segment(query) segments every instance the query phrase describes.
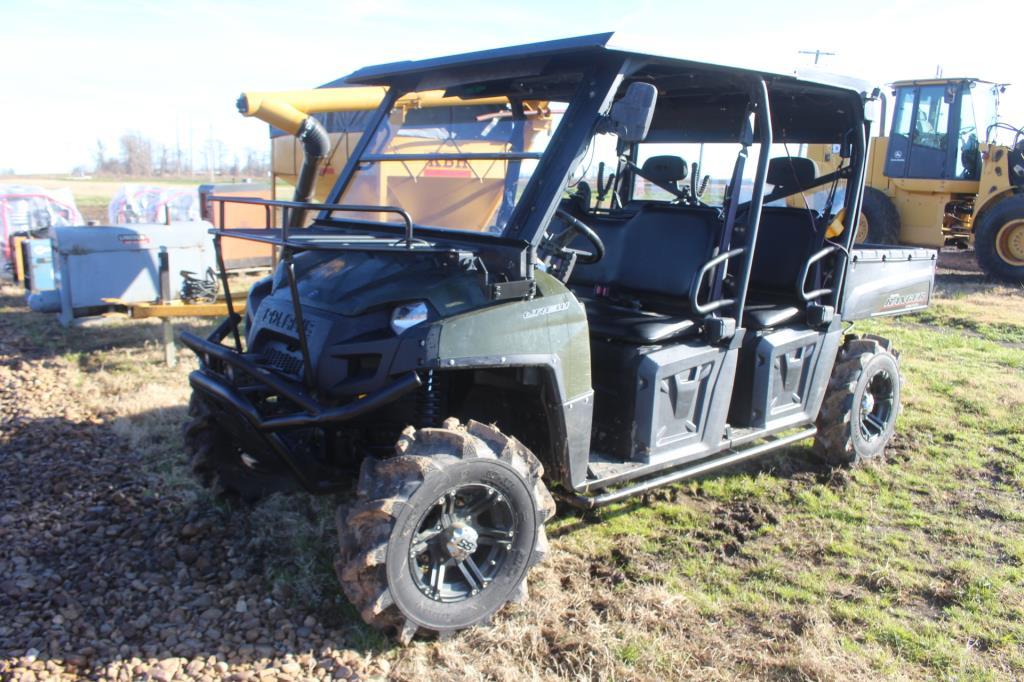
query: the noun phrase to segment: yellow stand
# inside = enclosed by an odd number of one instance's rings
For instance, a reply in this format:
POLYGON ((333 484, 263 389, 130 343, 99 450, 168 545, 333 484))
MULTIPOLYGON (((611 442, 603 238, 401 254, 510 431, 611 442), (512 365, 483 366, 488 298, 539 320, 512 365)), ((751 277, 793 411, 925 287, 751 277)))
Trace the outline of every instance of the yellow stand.
MULTIPOLYGON (((226 317, 228 313, 226 302, 220 301, 214 303, 188 304, 180 302, 164 303, 140 303, 124 304, 116 299, 104 299, 108 303, 123 305, 128 308, 128 316, 133 319, 157 318, 161 321, 165 360, 168 367, 176 367, 176 349, 174 341, 174 330, 172 320, 176 318, 207 317, 226 317)), ((245 313, 246 306, 244 301, 234 302, 234 312, 241 315, 245 313)))

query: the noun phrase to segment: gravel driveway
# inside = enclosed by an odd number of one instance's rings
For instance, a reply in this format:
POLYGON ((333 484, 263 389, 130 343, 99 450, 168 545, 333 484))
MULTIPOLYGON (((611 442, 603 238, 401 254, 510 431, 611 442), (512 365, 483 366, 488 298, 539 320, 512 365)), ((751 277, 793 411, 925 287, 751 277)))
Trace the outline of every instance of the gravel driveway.
MULTIPOLYGON (((168 493, 140 462, 139 447, 116 429, 116 416, 91 410, 80 392, 80 359, 36 350, 19 319, 8 313, 0 315, 0 680, 93 678, 116 679, 363 679, 386 676, 391 666, 371 649, 345 649, 367 633, 352 625, 327 626, 268 585, 257 554, 250 547, 252 515, 229 513, 208 501, 168 493)), ((170 421, 184 416, 179 406, 170 421)))

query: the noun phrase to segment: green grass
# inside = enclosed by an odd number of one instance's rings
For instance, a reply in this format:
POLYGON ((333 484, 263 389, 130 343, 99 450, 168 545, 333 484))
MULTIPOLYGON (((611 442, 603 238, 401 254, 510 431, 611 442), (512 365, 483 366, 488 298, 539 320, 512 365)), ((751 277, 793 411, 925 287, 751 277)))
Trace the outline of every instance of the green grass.
POLYGON ((983 339, 1000 342, 1016 344, 1024 344, 1024 327, 1006 322, 985 322, 969 317, 954 304, 938 303, 931 308, 920 313, 916 317, 921 322, 952 330, 959 330, 972 333, 983 339))
MULTIPOLYGON (((828 620, 839 632, 844 657, 862 661, 876 675, 967 679, 1002 678, 1010 669, 1024 674, 1024 543, 1022 539, 1024 420, 1024 353, 1006 344, 1024 340, 1024 324, 971 324, 969 334, 957 333, 943 305, 925 315, 859 325, 857 330, 893 338, 900 350, 905 378, 904 411, 889 459, 823 483, 809 476, 784 477, 770 474, 771 463, 678 486, 679 500, 659 502, 622 514, 610 509, 575 534, 569 542, 596 560, 629 541, 636 546, 621 570, 629 582, 649 581, 651 571, 629 567, 657 565, 657 578, 709 616, 737 627, 807 611, 828 620), (769 511, 778 522, 744 529, 742 534, 701 532, 730 505, 746 505, 769 511)), ((775 460, 806 458, 803 448, 792 448, 775 460)))

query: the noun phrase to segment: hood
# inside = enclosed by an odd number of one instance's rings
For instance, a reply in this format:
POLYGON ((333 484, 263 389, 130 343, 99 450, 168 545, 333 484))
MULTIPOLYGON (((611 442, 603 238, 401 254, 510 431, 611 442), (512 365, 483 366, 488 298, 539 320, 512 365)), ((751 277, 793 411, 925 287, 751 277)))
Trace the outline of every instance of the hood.
MULTIPOLYGON (((479 273, 466 271, 435 254, 398 254, 383 252, 304 252, 294 258, 299 297, 303 307, 346 316, 357 316, 376 308, 414 300, 426 300, 442 318, 487 304, 487 300, 479 273)), ((272 297, 290 300, 287 279, 282 266, 275 271, 272 297)))

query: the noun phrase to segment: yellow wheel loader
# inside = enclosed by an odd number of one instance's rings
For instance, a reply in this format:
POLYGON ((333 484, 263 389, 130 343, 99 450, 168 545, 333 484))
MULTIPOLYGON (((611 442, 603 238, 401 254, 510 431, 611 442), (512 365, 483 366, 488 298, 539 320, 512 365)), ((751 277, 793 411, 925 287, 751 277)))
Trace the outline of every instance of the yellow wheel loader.
MULTIPOLYGON (((879 136, 872 140, 857 241, 884 244, 900 243, 935 248, 951 245, 967 248, 973 243, 979 265, 988 276, 1011 282, 1024 282, 1024 131, 996 121, 997 98, 1005 86, 972 78, 939 78, 893 82, 894 108, 888 136, 879 136), (1012 131, 1012 143, 1008 146, 994 143, 994 133, 1000 128, 1012 131)), ((830 146, 811 145, 806 154, 826 170, 837 166, 841 158, 830 146)))

